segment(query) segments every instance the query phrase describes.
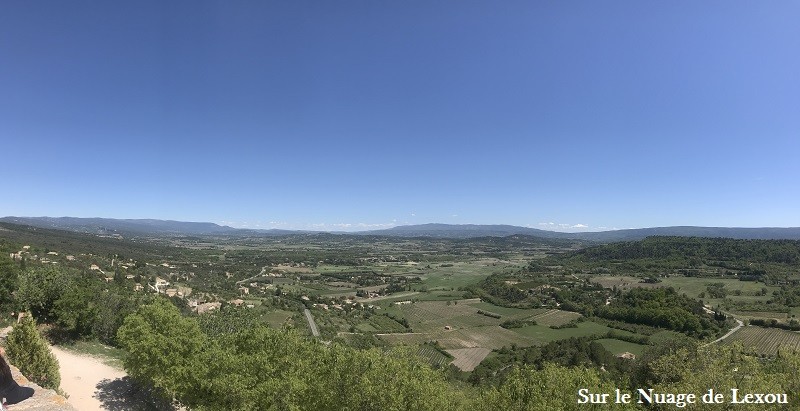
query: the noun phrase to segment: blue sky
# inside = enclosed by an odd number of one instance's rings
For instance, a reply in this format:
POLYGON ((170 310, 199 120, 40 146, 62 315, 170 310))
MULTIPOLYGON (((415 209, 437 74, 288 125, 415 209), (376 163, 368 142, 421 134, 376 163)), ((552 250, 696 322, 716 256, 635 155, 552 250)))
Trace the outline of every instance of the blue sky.
POLYGON ((659 2, 460 1, 358 2, 141 1, 137 2, 13 1, 0 2, 0 172, 6 177, 0 200, 0 215, 155 218, 225 223, 234 226, 351 230, 417 223, 502 223, 568 231, 676 225, 733 226, 800 226, 800 2, 694 1, 659 2))

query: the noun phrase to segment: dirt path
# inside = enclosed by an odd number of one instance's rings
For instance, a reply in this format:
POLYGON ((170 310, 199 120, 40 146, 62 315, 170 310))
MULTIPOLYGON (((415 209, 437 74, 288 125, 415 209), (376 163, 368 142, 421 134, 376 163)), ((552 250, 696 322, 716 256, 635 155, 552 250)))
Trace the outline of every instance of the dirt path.
POLYGON ((123 370, 104 364, 101 360, 91 356, 77 354, 51 345, 51 350, 58 360, 61 376, 61 388, 69 395, 68 402, 80 411, 91 411, 108 409, 101 400, 99 393, 104 385, 127 376, 123 370))

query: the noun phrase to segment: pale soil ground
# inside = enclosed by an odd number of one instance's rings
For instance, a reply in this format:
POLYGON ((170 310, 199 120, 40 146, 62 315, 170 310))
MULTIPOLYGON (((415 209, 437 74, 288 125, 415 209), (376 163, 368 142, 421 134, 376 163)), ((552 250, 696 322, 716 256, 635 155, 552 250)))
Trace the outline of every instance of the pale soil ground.
POLYGON ((173 411, 173 406, 155 397, 152 392, 133 382, 122 369, 105 364, 102 358, 77 353, 57 347, 51 345, 51 350, 58 360, 61 376, 61 389, 68 394, 68 402, 79 411, 109 410, 114 411, 173 411))
POLYGON ((76 354, 57 347, 50 348, 58 360, 61 374, 61 387, 68 395, 68 402, 80 411, 106 410, 97 394, 100 390, 97 386, 104 382, 125 378, 126 374, 123 370, 112 367, 103 363, 100 359, 89 356, 76 354))

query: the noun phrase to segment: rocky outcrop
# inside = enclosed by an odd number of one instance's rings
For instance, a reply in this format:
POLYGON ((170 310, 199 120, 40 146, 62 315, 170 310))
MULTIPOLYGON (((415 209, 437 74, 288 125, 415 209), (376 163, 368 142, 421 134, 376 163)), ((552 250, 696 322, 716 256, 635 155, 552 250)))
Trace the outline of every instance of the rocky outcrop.
POLYGON ((50 389, 45 389, 31 382, 13 365, 9 365, 13 378, 19 386, 32 388, 34 392, 33 396, 19 403, 6 406, 11 411, 25 410, 28 411, 76 411, 76 409, 67 403, 67 399, 63 396, 50 389))

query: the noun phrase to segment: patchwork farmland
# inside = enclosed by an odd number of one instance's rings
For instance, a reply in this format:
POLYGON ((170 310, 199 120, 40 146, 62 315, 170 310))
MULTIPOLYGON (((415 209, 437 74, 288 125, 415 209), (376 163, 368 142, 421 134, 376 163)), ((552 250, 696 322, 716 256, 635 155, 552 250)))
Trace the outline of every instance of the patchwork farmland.
POLYGON ((521 309, 496 306, 478 299, 467 299, 450 301, 424 301, 396 304, 388 307, 387 314, 406 319, 413 332, 386 332, 375 334, 391 345, 415 345, 427 343, 436 343, 454 357, 453 365, 464 371, 471 371, 490 351, 512 346, 525 347, 545 344, 551 341, 578 335, 593 335, 609 329, 590 322, 577 328, 553 329, 549 326, 561 326, 580 317, 580 314, 553 309, 521 309), (499 325, 508 320, 532 320, 543 324, 519 329, 506 329, 499 325))

